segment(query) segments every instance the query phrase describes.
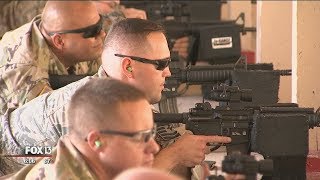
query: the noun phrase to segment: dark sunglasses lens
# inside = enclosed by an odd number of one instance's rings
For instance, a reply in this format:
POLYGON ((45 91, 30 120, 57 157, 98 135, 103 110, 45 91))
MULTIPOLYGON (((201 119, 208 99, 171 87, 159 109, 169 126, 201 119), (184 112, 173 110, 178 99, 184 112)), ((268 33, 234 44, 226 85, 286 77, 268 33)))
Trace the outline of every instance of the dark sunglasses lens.
POLYGON ((83 37, 86 38, 90 38, 95 37, 99 34, 102 29, 102 24, 100 23, 95 26, 89 29, 85 32, 84 31, 83 37))
POLYGON ((159 70, 164 70, 170 63, 170 61, 160 60, 162 61, 158 61, 158 65, 156 69, 159 70))

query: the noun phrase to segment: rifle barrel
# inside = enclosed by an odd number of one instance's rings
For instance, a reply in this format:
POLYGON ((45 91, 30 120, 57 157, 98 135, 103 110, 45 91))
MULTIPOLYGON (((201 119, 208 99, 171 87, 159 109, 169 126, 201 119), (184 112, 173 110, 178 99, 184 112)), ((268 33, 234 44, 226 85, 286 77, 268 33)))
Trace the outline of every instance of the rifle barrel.
POLYGON ((154 116, 154 122, 157 123, 184 123, 187 118, 186 114, 188 113, 168 113, 164 114, 160 113, 155 113, 153 114, 154 116))

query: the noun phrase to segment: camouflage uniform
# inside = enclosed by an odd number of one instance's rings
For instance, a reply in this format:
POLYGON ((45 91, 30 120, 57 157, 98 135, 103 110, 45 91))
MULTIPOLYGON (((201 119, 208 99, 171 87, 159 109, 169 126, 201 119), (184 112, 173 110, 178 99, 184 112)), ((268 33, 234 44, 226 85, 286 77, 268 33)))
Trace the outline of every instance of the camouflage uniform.
MULTIPOLYGON (((160 146, 161 149, 165 148, 169 146, 177 140, 177 138, 181 136, 185 130, 184 125, 176 123, 172 123, 168 124, 157 124, 157 130, 156 141, 160 146)), ((191 177, 191 169, 187 167, 179 165, 170 170, 172 171, 171 172, 184 178, 185 179, 190 179, 191 177)))
POLYGON ((11 176, 11 179, 50 179, 54 180, 65 179, 85 179, 87 180, 98 179, 97 175, 94 173, 86 162, 79 150, 75 147, 66 135, 59 140, 56 149, 53 151, 51 159, 47 157, 43 158, 37 159, 37 163, 32 165, 28 165, 15 174, 11 176), (49 165, 47 163, 50 161, 49 165))
MULTIPOLYGON (((30 22, 13 31, 6 33, 0 43, 0 114, 4 114, 7 108, 18 107, 38 96, 52 90, 47 79, 49 74, 56 74, 60 75, 65 74, 69 74, 67 70, 50 49, 47 44, 38 27, 40 22, 40 16, 37 16, 30 22)), ((82 62, 75 65, 75 74, 92 74, 96 73, 100 64, 100 60, 83 62, 82 62)))
MULTIPOLYGON (((38 97, 12 112, 8 112, 2 117, 0 127, 0 136, 2 136, 2 144, 0 143, 0 147, 3 151, 2 154, 19 154, 23 153, 24 147, 33 145, 50 146, 55 146, 59 138, 66 133, 66 112, 67 106, 72 96, 76 90, 93 78, 103 78, 108 77, 105 71, 100 67, 96 75, 82 79, 57 90, 50 92, 38 97)), ((158 125, 158 134, 156 138, 157 142, 161 145, 162 148, 166 147, 169 143, 173 143, 173 139, 181 135, 175 130, 177 124, 173 125, 158 125)), ((3 158, 0 161, 3 173, 6 174, 20 170, 23 159, 3 158), (17 163, 13 162, 17 161, 17 163)))
MULTIPOLYGON (((96 77, 97 75, 93 76, 90 76, 56 90, 42 95, 15 110, 10 113, 10 108, 5 115, 1 116, 0 133, 1 137, 0 144, 1 154, 10 155, 24 154, 24 148, 27 146, 55 146, 59 138, 66 133, 66 113, 67 105, 75 91, 86 83, 91 79, 96 77)), ((0 157, 0 171, 4 174, 15 172, 20 169, 23 165, 24 158, 0 157)))
POLYGON ((0 39, 6 32, 17 28, 28 22, 30 22, 36 15, 41 14, 46 2, 46 0, 29 1, 19 1, 16 0, 12 1, 1 1, 0 4, 0 39))

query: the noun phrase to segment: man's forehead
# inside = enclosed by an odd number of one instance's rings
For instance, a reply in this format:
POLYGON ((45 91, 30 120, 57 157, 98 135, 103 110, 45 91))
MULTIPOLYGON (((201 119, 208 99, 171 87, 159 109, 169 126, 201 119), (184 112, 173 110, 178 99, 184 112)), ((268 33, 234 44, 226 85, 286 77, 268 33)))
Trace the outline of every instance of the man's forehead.
POLYGON ((94 8, 90 7, 92 8, 87 8, 85 15, 81 16, 77 13, 70 14, 70 18, 66 18, 69 20, 65 22, 67 23, 66 25, 72 26, 73 29, 76 29, 88 27, 88 26, 96 24, 100 18, 98 11, 94 8))
POLYGON ((56 30, 62 30, 77 29, 86 27, 94 24, 97 23, 97 22, 99 18, 99 14, 94 4, 90 2, 84 2, 86 1, 82 2, 66 3, 65 4, 64 8, 62 3, 60 9, 55 9, 56 13, 55 17, 49 18, 53 20, 50 21, 60 21, 59 27, 56 27, 55 31, 56 30), (83 12, 87 12, 85 13, 83 15, 83 12))
POLYGON ((128 103, 123 104, 120 106, 119 117, 120 119, 121 117, 121 123, 119 124, 126 124, 128 128, 128 130, 132 128, 138 128, 136 129, 131 129, 134 130, 141 130, 150 129, 153 125, 153 119, 151 107, 147 101, 145 100, 139 100, 139 101, 128 103))
POLYGON ((160 59, 168 57, 170 57, 170 53, 165 35, 161 32, 151 32, 147 37, 146 47, 147 49, 145 52, 150 54, 152 56, 156 56, 158 55, 160 57, 154 57, 150 59, 160 59))

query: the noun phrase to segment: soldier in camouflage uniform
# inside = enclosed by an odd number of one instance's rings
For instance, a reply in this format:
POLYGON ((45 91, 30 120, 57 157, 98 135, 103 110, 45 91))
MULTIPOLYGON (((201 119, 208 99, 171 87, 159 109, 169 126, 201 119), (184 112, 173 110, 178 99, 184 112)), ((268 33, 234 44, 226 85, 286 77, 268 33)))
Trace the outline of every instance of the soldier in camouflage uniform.
MULTIPOLYGON (((0 48, 4 53, 0 57, 0 74, 4 74, 0 78, 0 82, 3 82, 2 87, 0 84, 0 114, 2 114, 10 107, 18 107, 39 95, 51 90, 50 84, 47 82, 48 74, 93 74, 97 72, 98 68, 101 64, 98 57, 92 61, 80 62, 65 68, 65 64, 60 64, 61 58, 55 56, 61 52, 54 52, 48 49, 52 44, 47 45, 44 41, 48 41, 52 38, 47 36, 45 31, 38 25, 43 21, 39 16, 30 23, 10 33, 7 33, 5 38, 0 42, 0 48), (42 70, 26 70, 30 67, 36 68, 42 70), (18 75, 21 71, 23 75, 18 75), (29 48, 33 48, 32 52, 29 48), (67 68, 69 71, 65 72, 67 68), (41 48, 45 49, 40 51, 41 48)), ((9 30, 25 23, 31 19, 32 15, 40 14, 46 2, 47 1, 12 1, 8 2, 4 2, 2 14, 6 14, 7 19, 2 19, 0 29, 5 29, 9 30)), ((128 17, 133 17, 146 18, 145 12, 134 8, 127 9, 120 6, 118 1, 92 1, 96 7, 98 12, 104 17, 104 30, 107 32, 112 22, 128 17)), ((79 59, 75 55, 82 51, 90 55, 98 54, 102 50, 97 50, 93 53, 85 49, 82 49, 66 55, 69 60, 76 61, 80 61, 91 60, 91 56, 84 60, 79 59)), ((67 14, 69 19, 79 19, 80 13, 82 13, 80 9, 76 9, 76 13, 73 18, 67 14)), ((72 9, 65 10, 72 12, 72 9)), ((55 22, 51 19, 50 23, 55 22)), ((65 18, 63 16, 57 19, 65 18)))
MULTIPOLYGON (((170 54, 165 36, 164 37, 163 28, 157 24, 146 20, 132 19, 126 19, 114 24, 107 35, 105 42, 104 50, 102 54, 102 65, 95 76, 104 77, 109 76, 131 84, 140 89, 145 93, 150 104, 157 103, 161 97, 161 92, 164 87, 165 78, 171 75, 168 67, 170 59, 170 54)), ((66 125, 65 110, 69 101, 71 96, 78 87, 89 81, 91 77, 86 78, 41 96, 28 103, 14 111, 6 118, 1 121, 16 125, 0 125, 5 128, 2 129, 4 142, 1 146, 5 154, 12 154, 20 152, 26 145, 55 145, 58 137, 65 132, 66 125), (26 121, 30 124, 30 128, 26 121)), ((230 141, 230 138, 213 136, 198 136, 187 134, 187 133, 178 138, 174 143, 168 145, 171 140, 181 135, 173 129, 169 129, 170 126, 160 126, 157 139, 158 143, 162 145, 162 150, 157 154, 154 166, 158 168, 170 171, 178 166, 191 167, 202 162, 206 152, 206 146, 207 142, 220 142, 225 143, 230 141)))
POLYGON ((8 108, 20 106, 38 96, 52 90, 48 81, 48 74, 93 74, 97 72, 99 65, 99 59, 101 55, 103 44, 103 40, 105 36, 105 32, 101 31, 103 22, 96 9, 94 4, 90 2, 73 2, 61 1, 59 2, 49 1, 44 9, 42 16, 37 16, 30 22, 11 32, 6 33, 0 42, 0 114, 3 114, 8 108), (69 29, 69 32, 62 32, 69 29), (77 33, 73 29, 78 29, 77 33), (90 28, 82 28, 90 26, 90 28))
POLYGON ((51 157, 38 159, 36 164, 27 166, 19 172, 12 176, 13 179, 41 179, 45 178, 56 179, 112 179, 121 172, 129 168, 142 166, 147 167, 151 167, 153 163, 154 155, 159 151, 159 147, 153 138, 155 134, 151 108, 143 92, 128 84, 120 81, 108 78, 95 78, 77 90, 70 101, 70 107, 67 113, 70 133, 59 140, 56 148, 53 152, 51 157))

